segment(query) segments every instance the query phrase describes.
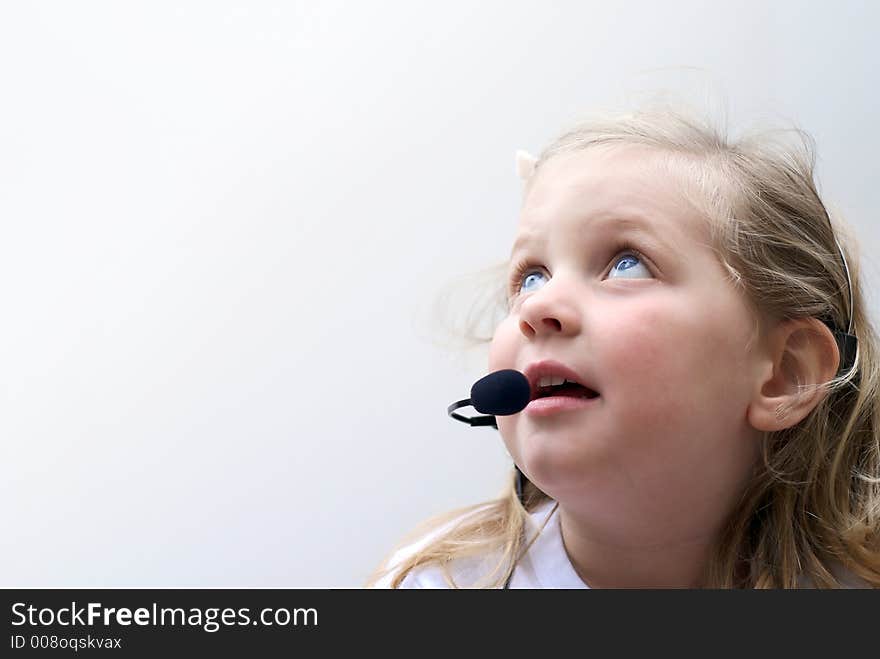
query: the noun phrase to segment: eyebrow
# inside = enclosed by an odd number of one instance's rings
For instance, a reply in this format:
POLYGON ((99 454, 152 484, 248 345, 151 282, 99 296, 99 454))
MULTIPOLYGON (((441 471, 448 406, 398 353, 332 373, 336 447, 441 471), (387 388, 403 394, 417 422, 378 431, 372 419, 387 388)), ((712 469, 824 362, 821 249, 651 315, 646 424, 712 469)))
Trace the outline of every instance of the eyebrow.
MULTIPOLYGON (((613 230, 618 233, 633 234, 648 239, 656 247, 668 252, 674 251, 670 243, 663 241, 650 222, 643 217, 630 214, 624 215, 612 215, 604 216, 589 223, 589 231, 595 233, 605 233, 613 230)), ((546 245, 547 237, 544 232, 536 231, 528 231, 520 234, 516 239, 511 250, 511 255, 515 253, 527 243, 534 242, 546 245)), ((584 235, 588 230, 584 229, 580 235, 584 235)))

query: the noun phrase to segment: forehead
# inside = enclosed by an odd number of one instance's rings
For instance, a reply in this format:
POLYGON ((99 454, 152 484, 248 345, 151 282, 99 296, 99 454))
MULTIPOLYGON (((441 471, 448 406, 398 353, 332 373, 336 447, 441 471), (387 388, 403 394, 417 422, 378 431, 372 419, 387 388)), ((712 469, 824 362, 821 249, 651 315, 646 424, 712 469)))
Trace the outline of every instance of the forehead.
POLYGON ((657 150, 639 146, 600 146, 554 156, 543 164, 532 181, 522 206, 518 234, 522 237, 543 231, 551 221, 554 226, 568 219, 588 220, 593 217, 608 216, 638 221, 674 240, 688 238, 705 242, 708 234, 706 219, 688 202, 683 190, 684 180, 667 167, 666 162, 657 150))

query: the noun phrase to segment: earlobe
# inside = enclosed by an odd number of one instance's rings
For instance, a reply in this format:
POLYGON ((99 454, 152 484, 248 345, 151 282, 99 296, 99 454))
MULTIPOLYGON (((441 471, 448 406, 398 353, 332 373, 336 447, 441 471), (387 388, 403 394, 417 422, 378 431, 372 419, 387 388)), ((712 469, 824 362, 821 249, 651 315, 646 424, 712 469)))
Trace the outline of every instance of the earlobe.
POLYGON ((809 415, 827 393, 826 383, 832 379, 836 373, 839 356, 835 339, 826 326, 815 318, 784 321, 772 330, 767 342, 767 357, 761 363, 755 385, 755 395, 749 406, 747 414, 749 423, 755 428, 762 431, 777 431, 792 427, 809 415))

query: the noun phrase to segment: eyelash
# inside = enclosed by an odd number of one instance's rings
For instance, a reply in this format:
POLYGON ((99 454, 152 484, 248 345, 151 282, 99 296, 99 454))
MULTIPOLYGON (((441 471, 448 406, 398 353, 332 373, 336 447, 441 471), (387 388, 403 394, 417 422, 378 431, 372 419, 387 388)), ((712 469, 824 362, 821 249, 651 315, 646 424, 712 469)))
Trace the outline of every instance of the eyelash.
MULTIPOLYGON (((523 259, 517 263, 509 280, 508 287, 509 296, 512 300, 520 294, 519 289, 521 285, 523 276, 528 272, 539 267, 537 264, 527 259, 523 259)), ((614 260, 626 254, 637 257, 641 261, 645 262, 647 267, 648 259, 638 250, 625 243, 623 243, 613 250, 614 260)))

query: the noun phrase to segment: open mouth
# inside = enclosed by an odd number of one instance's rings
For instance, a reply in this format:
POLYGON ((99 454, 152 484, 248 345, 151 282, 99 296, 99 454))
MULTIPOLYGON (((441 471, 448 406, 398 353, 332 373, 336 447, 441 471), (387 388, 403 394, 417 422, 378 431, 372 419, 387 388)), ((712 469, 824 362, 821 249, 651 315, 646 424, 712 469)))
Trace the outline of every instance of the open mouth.
POLYGON ((600 396, 596 391, 574 382, 566 381, 561 384, 544 386, 539 386, 533 397, 533 400, 547 397, 556 396, 591 399, 600 396))

